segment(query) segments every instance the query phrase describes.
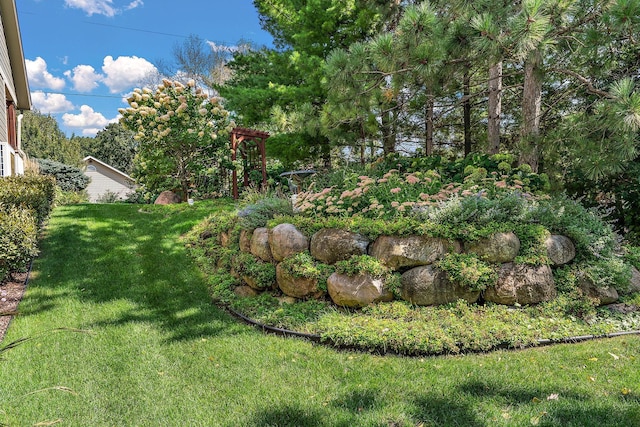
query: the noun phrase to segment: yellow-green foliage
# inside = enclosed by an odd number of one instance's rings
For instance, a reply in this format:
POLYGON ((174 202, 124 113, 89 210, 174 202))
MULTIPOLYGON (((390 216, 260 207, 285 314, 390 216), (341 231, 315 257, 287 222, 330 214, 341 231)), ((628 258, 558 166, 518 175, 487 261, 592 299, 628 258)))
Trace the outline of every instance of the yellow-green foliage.
POLYGON ((10 272, 20 270, 25 268, 30 260, 38 254, 37 243, 37 227, 34 216, 27 210, 13 208, 8 210, 0 209, 0 283, 5 280, 10 272))

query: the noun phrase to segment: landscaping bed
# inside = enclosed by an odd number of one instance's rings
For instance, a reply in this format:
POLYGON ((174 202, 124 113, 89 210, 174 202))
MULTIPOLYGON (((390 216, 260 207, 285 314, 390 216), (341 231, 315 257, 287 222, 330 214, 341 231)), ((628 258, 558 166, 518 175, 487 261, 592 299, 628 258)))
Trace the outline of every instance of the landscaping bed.
POLYGON ((24 294, 28 277, 28 273, 24 272, 25 273, 15 273, 11 275, 11 279, 0 285, 0 342, 2 342, 11 321, 13 317, 17 312, 18 305, 24 294))
POLYGON ((234 211, 214 215, 191 231, 186 243, 209 279, 214 300, 261 325, 303 333, 340 346, 356 347, 373 351, 415 355, 484 351, 500 347, 519 348, 547 343, 640 330, 638 248, 620 243, 620 239, 595 213, 562 196, 551 197, 544 191, 546 179, 524 167, 512 168, 508 155, 483 160, 483 167, 462 162, 442 164, 439 169, 421 170, 434 159, 407 161, 395 158, 397 169, 368 170, 366 175, 341 171, 341 180, 324 175, 315 190, 299 194, 294 207, 285 199, 272 196, 253 198, 234 211), (571 256, 558 258, 549 248, 559 241, 570 249, 571 256), (417 294, 425 282, 445 294, 424 297, 417 294), (508 255, 492 253, 491 247, 512 245, 508 255), (313 241, 328 240, 329 249, 324 252, 313 241), (343 254, 334 259, 338 247, 347 247, 343 254), (406 247, 414 247, 416 254, 407 256, 406 247), (510 243, 492 239, 507 236, 510 243), (384 242, 396 239, 395 247, 384 242))

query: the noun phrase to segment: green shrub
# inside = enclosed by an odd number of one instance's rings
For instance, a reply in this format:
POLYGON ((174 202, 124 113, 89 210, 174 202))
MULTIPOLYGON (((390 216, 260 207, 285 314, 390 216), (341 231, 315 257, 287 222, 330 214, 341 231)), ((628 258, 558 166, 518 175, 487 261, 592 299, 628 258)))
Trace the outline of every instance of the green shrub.
POLYGON ((31 211, 15 208, 0 209, 0 282, 4 281, 10 272, 17 271, 24 269, 32 258, 36 256, 38 252, 37 245, 37 227, 35 219, 31 211))
POLYGON ((55 199, 55 180, 53 177, 33 175, 14 176, 0 179, 0 204, 5 210, 14 207, 33 211, 38 225, 40 227, 49 215, 55 199))
POLYGON ((577 257, 576 261, 601 259, 613 256, 618 245, 616 236, 611 227, 601 219, 597 212, 585 208, 577 202, 561 195, 556 197, 540 200, 533 204, 525 219, 529 222, 542 224, 552 233, 565 235, 571 239, 575 245, 577 257))
POLYGON ((259 260, 251 254, 242 252, 232 258, 232 264, 236 272, 242 275, 245 275, 253 279, 257 287, 264 289, 268 288, 274 285, 276 281, 276 270, 274 264, 259 260))
POLYGON ((640 247, 636 246, 629 246, 625 248, 624 259, 627 263, 633 266, 637 269, 640 269, 640 247))
POLYGON ((99 196, 96 200, 97 203, 100 203, 107 204, 119 202, 121 199, 119 194, 110 190, 107 190, 99 196))
POLYGON ((497 282, 498 276, 496 269, 491 265, 479 259, 477 255, 472 253, 467 254, 449 253, 442 259, 436 262, 436 266, 447 273, 451 281, 469 289, 475 291, 481 291, 493 285, 497 282))
POLYGON ((90 178, 86 176, 80 168, 64 164, 56 161, 45 159, 37 159, 39 170, 41 175, 53 176, 56 180, 56 184, 61 190, 74 192, 84 190, 88 185, 90 181, 90 178))
POLYGON ((335 263, 335 268, 338 273, 350 276, 355 276, 363 274, 367 274, 373 277, 381 278, 385 276, 389 273, 389 269, 382 264, 378 259, 367 255, 355 255, 347 260, 339 261, 335 263))
POLYGON ((293 208, 290 200, 288 199, 277 197, 267 197, 249 205, 237 213, 241 227, 245 229, 252 229, 264 227, 270 219, 277 215, 293 215, 293 208))
POLYGON ((550 237, 550 233, 544 225, 527 223, 518 223, 513 226, 513 231, 517 236, 521 242, 519 253, 515 260, 516 263, 535 265, 545 265, 549 264, 549 260, 545 242, 550 237))
POLYGON ((84 203, 88 202, 88 194, 84 191, 64 191, 56 186, 56 190, 55 201, 56 205, 60 206, 77 204, 84 203))
POLYGON ((296 254, 283 260, 280 266, 282 268, 288 273, 295 277, 302 277, 316 280, 318 289, 323 291, 327 291, 327 279, 335 270, 335 268, 329 265, 317 261, 311 256, 309 252, 305 251, 296 254))

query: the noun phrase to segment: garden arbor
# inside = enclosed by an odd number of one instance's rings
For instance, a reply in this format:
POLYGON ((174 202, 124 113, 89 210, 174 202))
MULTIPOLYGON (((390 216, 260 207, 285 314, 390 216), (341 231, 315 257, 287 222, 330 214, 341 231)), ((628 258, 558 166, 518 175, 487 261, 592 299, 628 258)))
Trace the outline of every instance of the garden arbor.
MULTIPOLYGON (((262 186, 265 187, 267 183, 266 166, 266 140, 269 136, 269 133, 256 130, 236 127, 232 129, 231 138, 231 154, 233 163, 238 159, 238 150, 242 160, 243 170, 243 184, 245 187, 249 186, 251 173, 261 173, 262 182, 262 186)), ((235 167, 232 172, 233 198, 238 199, 238 181, 237 170, 235 167)))

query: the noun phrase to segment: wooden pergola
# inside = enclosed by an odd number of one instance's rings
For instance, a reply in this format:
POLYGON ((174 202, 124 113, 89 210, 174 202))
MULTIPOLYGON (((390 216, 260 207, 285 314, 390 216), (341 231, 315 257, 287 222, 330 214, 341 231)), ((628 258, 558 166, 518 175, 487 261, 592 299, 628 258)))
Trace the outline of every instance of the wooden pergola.
MULTIPOLYGON (((270 136, 269 133, 251 129, 237 127, 232 129, 231 138, 232 161, 237 160, 238 150, 244 163, 243 178, 243 183, 245 187, 249 185, 249 175, 251 170, 261 170, 263 187, 267 186, 266 161, 266 139, 270 136)), ((238 181, 237 170, 232 170, 233 194, 234 199, 239 198, 238 187, 238 181)))

